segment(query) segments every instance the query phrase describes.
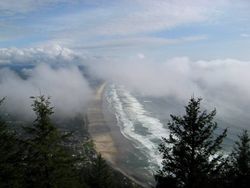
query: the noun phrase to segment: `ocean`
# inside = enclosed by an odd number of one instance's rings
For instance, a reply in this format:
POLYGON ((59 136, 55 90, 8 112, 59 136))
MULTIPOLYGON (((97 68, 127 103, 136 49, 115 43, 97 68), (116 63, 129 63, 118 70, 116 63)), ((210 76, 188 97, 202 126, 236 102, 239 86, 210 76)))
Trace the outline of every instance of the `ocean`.
MULTIPOLYGON (((167 97, 155 98, 157 97, 149 97, 134 93, 129 92, 124 86, 110 84, 106 86, 104 97, 108 105, 109 110, 114 114, 122 135, 132 143, 135 149, 129 156, 125 158, 124 164, 128 169, 132 169, 139 174, 140 174, 141 178, 145 178, 149 183, 154 183, 153 176, 161 167, 161 156, 158 150, 158 147, 161 142, 161 137, 168 137, 169 133, 167 124, 170 119, 170 114, 181 115, 184 113, 184 107, 185 103, 177 101, 175 98, 167 97)), ((229 133, 223 144, 223 146, 225 153, 230 151, 236 138, 236 131, 229 133)), ((225 127, 226 122, 220 119, 215 119, 224 126, 218 127, 217 133, 220 133, 225 127)))

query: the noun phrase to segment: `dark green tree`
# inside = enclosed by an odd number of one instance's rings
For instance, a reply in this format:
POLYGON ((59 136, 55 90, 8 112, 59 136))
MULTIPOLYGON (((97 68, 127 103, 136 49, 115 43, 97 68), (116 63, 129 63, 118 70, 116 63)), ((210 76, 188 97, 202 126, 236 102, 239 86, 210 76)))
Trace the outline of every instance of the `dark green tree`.
POLYGON ((67 135, 61 134, 59 130, 54 126, 50 118, 53 113, 53 107, 51 107, 49 99, 44 96, 37 97, 32 97, 33 101, 32 107, 36 115, 36 118, 32 126, 24 127, 27 139, 24 140, 27 149, 26 152, 26 156, 25 160, 26 164, 25 168, 26 176, 26 187, 40 187, 44 188, 59 187, 71 187, 75 184, 74 173, 74 159, 72 156, 72 154, 66 146, 67 145, 65 141, 67 135))
MULTIPOLYGON (((0 187, 21 187, 22 183, 22 178, 21 157, 21 153, 19 149, 19 145, 18 140, 14 131, 15 130, 11 130, 4 119, 3 114, 4 114, 1 110, 0 115, 0 187)), ((4 100, 4 98, 0 100, 0 106, 1 106, 4 100)))
POLYGON ((89 186, 92 188, 114 188, 115 177, 114 177, 110 167, 102 157, 99 153, 95 159, 93 159, 93 163, 89 167, 89 176, 87 181, 89 186))
POLYGON ((200 105, 201 99, 197 99, 191 98, 188 104, 185 108, 185 115, 179 116, 171 115, 171 121, 168 123, 170 134, 168 138, 163 138, 163 142, 159 145, 159 150, 163 157, 162 165, 163 166, 156 176, 157 187, 163 187, 168 184, 172 187, 183 187, 188 188, 211 187, 217 176, 221 167, 224 165, 224 159, 222 154, 218 152, 221 148, 221 144, 226 135, 227 130, 225 129, 222 134, 216 137, 215 131, 217 127, 217 123, 213 120, 216 114, 216 110, 212 110, 209 114, 206 110, 202 111, 200 105))
POLYGON ((239 137, 239 141, 235 141, 235 146, 233 151, 229 157, 230 164, 229 167, 229 175, 224 178, 228 178, 228 187, 233 187, 248 188, 250 185, 250 139, 247 130, 244 130, 242 134, 239 137))

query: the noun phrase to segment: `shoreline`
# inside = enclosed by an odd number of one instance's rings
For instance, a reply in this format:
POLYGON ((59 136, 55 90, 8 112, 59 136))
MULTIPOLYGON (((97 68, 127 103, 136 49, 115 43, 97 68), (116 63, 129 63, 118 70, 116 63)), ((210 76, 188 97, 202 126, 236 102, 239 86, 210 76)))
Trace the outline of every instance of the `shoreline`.
POLYGON ((126 163, 126 158, 129 154, 133 152, 135 148, 130 141, 125 138, 120 131, 120 127, 117 126, 117 122, 115 116, 109 113, 105 108, 107 104, 103 100, 103 92, 105 91, 106 83, 104 83, 96 89, 96 92, 92 102, 90 104, 87 113, 89 123, 88 128, 89 126, 89 131, 92 141, 93 139, 95 149, 99 154, 100 152, 102 156, 112 167, 112 168, 118 171, 139 185, 143 187, 150 187, 150 185, 148 184, 131 169, 127 168, 126 163))
POLYGON ((108 161, 112 164, 116 163, 115 157, 117 153, 117 149, 116 148, 113 140, 108 127, 105 125, 106 123, 103 116, 102 109, 102 97, 104 89, 106 84, 104 82, 97 90, 93 100, 88 108, 87 115, 89 123, 88 128, 89 126, 89 131, 92 141, 93 139, 95 150, 100 153, 101 153, 103 158, 108 161))

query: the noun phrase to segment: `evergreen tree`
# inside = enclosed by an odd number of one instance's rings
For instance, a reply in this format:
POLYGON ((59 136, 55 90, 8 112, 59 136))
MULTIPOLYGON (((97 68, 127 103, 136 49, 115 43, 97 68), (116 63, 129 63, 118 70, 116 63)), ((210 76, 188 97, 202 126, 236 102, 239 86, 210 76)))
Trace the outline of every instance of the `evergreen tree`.
MULTIPOLYGON (((19 187, 21 186, 22 178, 21 161, 21 155, 20 151, 18 147, 18 143, 15 132, 8 127, 6 122, 4 119, 2 112, 0 112, 0 187, 19 187)), ((4 98, 0 100, 0 105, 2 105, 4 98)))
POLYGON ((90 169, 88 181, 88 185, 92 188, 113 188, 114 186, 115 177, 113 177, 113 174, 110 168, 106 162, 102 157, 101 154, 98 154, 96 158, 94 159, 92 164, 90 167, 90 169))
POLYGON ((32 126, 28 127, 23 127, 26 133, 28 138, 24 141, 27 148, 25 161, 26 163, 26 179, 27 187, 40 187, 44 188, 59 187, 71 187, 74 182, 74 166, 72 154, 66 149, 64 140, 65 140, 66 135, 62 135, 56 127, 52 123, 50 117, 53 113, 53 109, 50 105, 49 99, 44 96, 40 96, 38 97, 32 97, 33 101, 32 107, 36 115, 36 118, 32 126))
POLYGON ((229 180, 229 187, 233 187, 248 188, 250 185, 250 139, 247 130, 244 130, 242 134, 242 135, 239 136, 239 141, 236 141, 234 150, 233 151, 229 158, 230 158, 229 175, 228 174, 229 180))
POLYGON ((191 98, 185 109, 186 114, 182 116, 171 115, 171 120, 168 124, 170 133, 169 138, 163 138, 163 142, 159 145, 159 150, 162 154, 163 158, 162 164, 163 166, 156 176, 157 187, 163 187, 169 183, 170 187, 183 187, 188 188, 211 187, 212 182, 216 179, 216 176, 224 163, 223 155, 217 152, 221 149, 221 144, 226 135, 227 130, 225 130, 219 136, 215 136, 214 132, 217 127, 217 123, 213 121, 217 111, 214 110, 209 113, 206 111, 201 111, 200 103, 202 99, 197 99, 191 98))

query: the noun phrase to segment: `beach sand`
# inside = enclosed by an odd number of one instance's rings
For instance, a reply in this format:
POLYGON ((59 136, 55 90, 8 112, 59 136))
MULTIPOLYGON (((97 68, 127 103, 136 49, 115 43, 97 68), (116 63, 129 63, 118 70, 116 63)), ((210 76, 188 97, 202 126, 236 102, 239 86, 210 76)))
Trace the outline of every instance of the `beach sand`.
POLYGON ((106 126, 106 122, 103 115, 102 110, 102 97, 103 91, 105 87, 105 83, 104 82, 97 90, 95 96, 88 109, 87 115, 88 117, 89 125, 89 130, 90 134, 95 146, 96 151, 102 154, 103 158, 113 164, 117 163, 115 162, 115 157, 117 154, 117 149, 115 145, 108 126, 106 126))
POLYGON ((103 93, 105 89, 106 84, 105 83, 97 88, 95 95, 88 108, 87 115, 89 123, 88 128, 89 126, 89 132, 92 139, 94 143, 94 146, 97 152, 101 153, 102 157, 115 169, 119 171, 126 176, 138 184, 144 187, 149 187, 149 185, 145 184, 144 180, 137 176, 133 169, 128 169, 125 164, 126 158, 129 154, 134 152, 135 147, 121 134, 119 126, 117 126, 116 118, 109 113, 105 109, 105 105, 107 105, 103 100, 103 93))

